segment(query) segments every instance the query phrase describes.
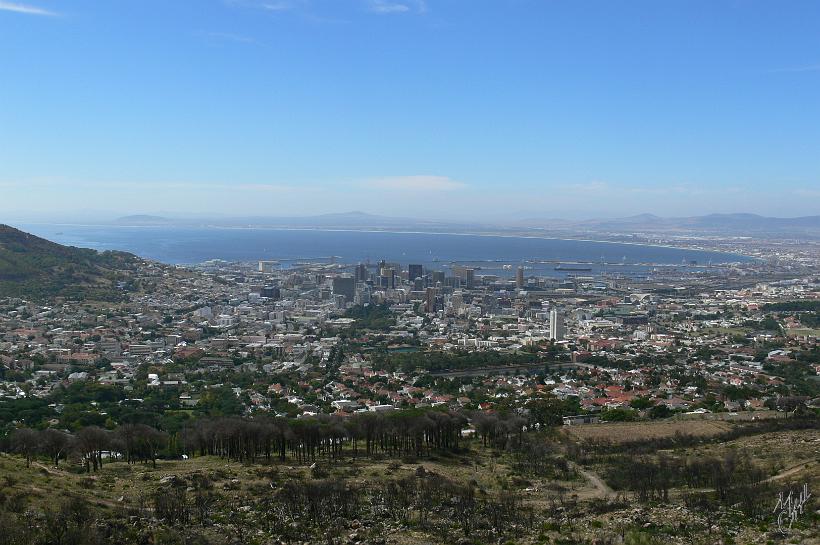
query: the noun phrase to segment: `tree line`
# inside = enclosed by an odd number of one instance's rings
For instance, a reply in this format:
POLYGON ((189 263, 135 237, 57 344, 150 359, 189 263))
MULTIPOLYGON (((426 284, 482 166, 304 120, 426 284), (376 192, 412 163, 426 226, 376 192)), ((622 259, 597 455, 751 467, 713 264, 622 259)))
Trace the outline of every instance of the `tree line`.
POLYGON ((468 420, 465 414, 457 412, 423 411, 411 410, 386 413, 360 413, 345 417, 334 415, 319 415, 310 418, 296 419, 275 418, 260 416, 247 419, 230 417, 213 419, 201 419, 183 430, 181 443, 186 453, 192 455, 213 455, 240 461, 277 458, 283 461, 289 458, 301 463, 315 462, 317 458, 337 460, 348 454, 353 457, 378 455, 395 456, 425 456, 434 451, 457 452, 463 444, 461 433, 468 420))
POLYGON ((87 426, 73 434, 53 428, 40 430, 31 428, 20 428, 13 431, 0 444, 3 451, 21 454, 25 459, 28 467, 36 457, 45 457, 57 468, 61 460, 74 456, 90 472, 101 468, 105 459, 120 458, 129 463, 150 463, 156 466, 156 461, 169 445, 169 434, 143 424, 124 424, 111 431, 97 426, 87 426))
MULTIPOLYGON (((18 428, 0 441, 0 449, 22 455, 29 465, 36 457, 46 458, 55 466, 72 456, 90 472, 98 470, 106 460, 117 459, 132 463, 149 463, 155 465, 158 458, 168 457, 213 455, 237 461, 292 460, 298 463, 311 463, 319 459, 335 461, 345 457, 402 456, 417 457, 426 456, 434 452, 459 452, 464 446, 462 431, 469 422, 467 413, 435 410, 409 410, 384 413, 360 413, 349 416, 323 415, 308 418, 292 419, 271 416, 203 418, 193 421, 177 433, 171 434, 144 424, 124 424, 110 430, 95 426, 87 426, 74 433, 51 428, 44 429, 18 428)), ((501 438, 522 434, 526 420, 515 417, 488 427, 483 416, 476 416, 483 430, 497 447, 502 445, 501 438)))

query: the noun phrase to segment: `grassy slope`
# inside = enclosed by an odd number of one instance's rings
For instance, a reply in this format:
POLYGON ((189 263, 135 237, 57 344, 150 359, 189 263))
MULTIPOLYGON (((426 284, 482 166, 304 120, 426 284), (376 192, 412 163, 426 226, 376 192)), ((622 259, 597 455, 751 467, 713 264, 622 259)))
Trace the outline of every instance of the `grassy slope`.
POLYGON ((94 250, 63 246, 4 225, 0 225, 0 297, 19 297, 41 299, 56 296, 89 299, 114 300, 118 298, 116 283, 121 277, 122 270, 133 268, 137 262, 137 257, 121 252, 107 252, 99 253, 94 250))

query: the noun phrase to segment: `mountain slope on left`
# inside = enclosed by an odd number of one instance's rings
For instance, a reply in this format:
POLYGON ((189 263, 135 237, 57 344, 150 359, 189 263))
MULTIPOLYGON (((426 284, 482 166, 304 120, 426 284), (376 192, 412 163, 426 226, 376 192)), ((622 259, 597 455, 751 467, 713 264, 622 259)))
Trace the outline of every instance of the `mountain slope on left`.
POLYGON ((42 300, 58 296, 73 299, 116 301, 124 298, 122 287, 140 263, 140 259, 130 253, 109 251, 99 252, 94 250, 65 246, 32 235, 9 226, 0 224, 0 297, 16 297, 42 300))

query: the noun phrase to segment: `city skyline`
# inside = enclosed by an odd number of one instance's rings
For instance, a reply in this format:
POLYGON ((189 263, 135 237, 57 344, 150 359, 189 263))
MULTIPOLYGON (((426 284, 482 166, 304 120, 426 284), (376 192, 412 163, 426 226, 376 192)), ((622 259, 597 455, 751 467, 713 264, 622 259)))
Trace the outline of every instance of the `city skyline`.
POLYGON ((0 92, 0 213, 21 217, 153 213, 295 216, 359 210, 378 214, 435 219, 502 221, 518 217, 616 217, 649 212, 667 216, 746 212, 772 216, 814 215, 820 204, 816 150, 819 132, 820 40, 813 28, 820 9, 815 3, 717 2, 676 3, 634 2, 627 4, 517 1, 468 3, 410 0, 279 1, 219 0, 174 3, 26 0, 0 3, 0 63, 4 76, 0 92))

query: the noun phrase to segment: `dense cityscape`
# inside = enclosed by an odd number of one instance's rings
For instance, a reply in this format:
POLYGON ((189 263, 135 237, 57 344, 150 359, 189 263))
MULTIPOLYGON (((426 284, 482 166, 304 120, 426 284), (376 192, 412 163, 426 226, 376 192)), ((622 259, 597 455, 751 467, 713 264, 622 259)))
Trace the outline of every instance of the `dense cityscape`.
MULTIPOLYGON (((512 480, 548 479, 543 485, 521 485, 508 521, 490 526, 466 518, 452 530, 467 535, 533 535, 534 505, 548 501, 556 509, 546 527, 584 541, 596 527, 573 528, 584 512, 577 498, 609 502, 608 510, 622 511, 630 494, 645 502, 667 497, 669 484, 643 483, 625 463, 648 442, 658 448, 688 449, 700 443, 761 434, 817 441, 820 279, 806 248, 789 245, 774 258, 708 265, 647 266, 640 275, 591 271, 584 263, 557 263, 549 276, 534 275, 528 262, 502 265, 503 276, 456 263, 421 264, 386 262, 346 264, 331 258, 310 262, 229 262, 217 259, 193 266, 173 266, 134 258, 118 268, 108 290, 93 292, 98 300, 61 295, 4 298, 0 309, 0 417, 8 451, 24 454, 28 461, 50 457, 54 468, 73 466, 92 474, 113 463, 145 461, 161 474, 159 495, 187 481, 161 461, 218 458, 243 463, 278 452, 282 461, 308 465, 317 479, 364 444, 367 458, 395 457, 421 471, 439 454, 508 463, 512 480), (408 443, 390 443, 385 435, 409 432, 408 443), (523 527, 511 522, 524 513, 532 519, 523 527)), ((752 464, 752 478, 726 499, 750 486, 776 482, 781 472, 818 471, 802 457, 793 464, 774 463, 767 470, 752 464)), ((169 510, 162 520, 188 520, 186 502, 204 501, 201 489, 186 485, 194 498, 174 507, 154 502, 154 511, 169 510)), ((297 534, 312 535, 317 521, 292 514, 297 534)), ((348 542, 373 541, 384 528, 377 525, 348 542)), ((752 521, 762 516, 763 500, 745 507, 752 521)), ((213 505, 199 522, 208 527, 219 518, 213 505)), ((695 528, 700 504, 685 500, 695 528)), ((265 535, 287 537, 287 531, 272 526, 265 535)), ((135 502, 124 489, 119 501, 135 502)), ((702 499, 708 511, 721 505, 702 499)), ((653 516, 670 516, 656 508, 653 516)))
MULTIPOLYGON (((145 262, 121 288, 128 301, 113 307, 93 309, 78 301, 41 305, 17 299, 6 299, 2 315, 2 361, 7 375, 2 387, 7 398, 48 398, 62 385, 84 381, 118 386, 133 403, 159 397, 155 410, 193 408, 212 391, 228 387, 237 401, 236 415, 268 410, 283 417, 442 406, 486 410, 501 407, 523 411, 528 401, 549 394, 577 402, 577 411, 605 416, 613 408, 612 418, 635 418, 650 409, 659 414, 775 409, 777 399, 812 396, 809 387, 784 382, 784 367, 804 359, 805 371, 818 371, 810 356, 818 333, 814 306, 820 294, 816 275, 768 282, 755 278, 764 265, 731 266, 692 274, 683 266, 648 280, 585 277, 581 271, 560 278, 530 277, 525 266, 517 266, 506 279, 454 264, 433 272, 415 264, 381 263, 355 265, 308 263, 282 269, 277 262, 227 263, 214 260, 189 270, 145 262), (733 279, 746 287, 730 289, 733 279)), ((84 414, 84 422, 105 425, 104 410, 84 414)), ((48 417, 59 419, 64 406, 55 403, 48 417)))

